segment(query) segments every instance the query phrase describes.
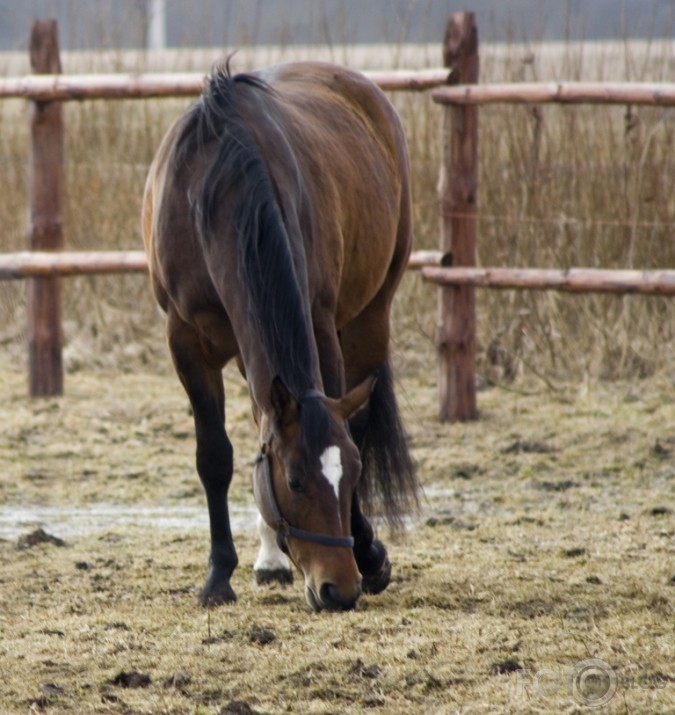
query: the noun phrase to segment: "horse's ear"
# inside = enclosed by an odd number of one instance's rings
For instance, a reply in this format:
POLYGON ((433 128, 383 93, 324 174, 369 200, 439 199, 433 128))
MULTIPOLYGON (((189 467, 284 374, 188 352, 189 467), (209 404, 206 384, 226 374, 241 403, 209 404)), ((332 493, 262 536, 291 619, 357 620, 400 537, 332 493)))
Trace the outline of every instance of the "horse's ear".
POLYGON ((377 381, 377 373, 373 373, 362 382, 351 390, 339 400, 339 406, 342 417, 346 420, 360 410, 365 407, 377 381))
POLYGON ((298 420, 298 406, 297 402, 280 377, 276 376, 272 382, 270 399, 274 411, 275 421, 282 427, 286 427, 298 420))

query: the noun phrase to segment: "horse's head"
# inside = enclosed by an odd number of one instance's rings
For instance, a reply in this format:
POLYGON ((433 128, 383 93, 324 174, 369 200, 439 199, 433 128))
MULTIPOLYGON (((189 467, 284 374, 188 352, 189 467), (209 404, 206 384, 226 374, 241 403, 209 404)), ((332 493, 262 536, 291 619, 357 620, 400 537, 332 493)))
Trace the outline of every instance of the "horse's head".
POLYGON ((314 610, 343 610, 353 608, 361 592, 361 577, 354 558, 351 531, 351 502, 361 471, 359 452, 348 431, 347 419, 367 402, 375 378, 370 378, 340 399, 331 399, 315 390, 297 398, 292 395, 280 379, 275 378, 271 392, 271 411, 263 416, 260 424, 262 440, 261 451, 254 470, 254 492, 260 512, 267 524, 277 532, 277 543, 304 575, 306 600, 314 610))

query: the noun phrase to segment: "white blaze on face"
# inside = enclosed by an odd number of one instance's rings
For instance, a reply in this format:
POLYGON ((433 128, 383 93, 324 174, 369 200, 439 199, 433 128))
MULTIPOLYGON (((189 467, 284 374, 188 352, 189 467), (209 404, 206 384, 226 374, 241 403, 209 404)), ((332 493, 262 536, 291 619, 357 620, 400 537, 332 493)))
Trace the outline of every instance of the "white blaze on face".
POLYGON ((340 484, 343 474, 343 470, 341 460, 341 453, 339 447, 335 446, 331 446, 324 451, 320 458, 322 473, 333 488, 339 503, 339 490, 340 484))

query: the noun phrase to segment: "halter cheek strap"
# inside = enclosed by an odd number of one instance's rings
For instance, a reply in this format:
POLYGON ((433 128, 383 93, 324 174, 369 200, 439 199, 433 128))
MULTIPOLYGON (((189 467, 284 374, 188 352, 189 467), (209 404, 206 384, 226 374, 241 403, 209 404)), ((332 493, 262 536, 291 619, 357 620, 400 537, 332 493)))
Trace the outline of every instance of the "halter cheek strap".
POLYGON ((266 442, 262 447, 256 459, 256 464, 262 463, 263 476, 274 523, 270 524, 277 532, 277 542, 282 551, 287 551, 286 539, 289 535, 294 538, 329 547, 354 548, 354 537, 334 536, 310 532, 291 526, 281 514, 275 493, 267 451, 268 447, 266 442))

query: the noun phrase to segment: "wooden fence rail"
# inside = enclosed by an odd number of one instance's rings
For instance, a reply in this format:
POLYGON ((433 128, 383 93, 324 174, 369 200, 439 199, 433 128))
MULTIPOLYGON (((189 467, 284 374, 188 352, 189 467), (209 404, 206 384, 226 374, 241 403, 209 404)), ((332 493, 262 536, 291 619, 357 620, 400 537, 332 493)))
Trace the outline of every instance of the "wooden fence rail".
MULTIPOLYGON (((31 75, 15 78, 0 78, 0 99, 19 98, 42 102, 81 101, 85 100, 140 99, 196 96, 203 90, 206 75, 202 73, 148 73, 144 74, 131 74, 31 75)), ((448 69, 423 70, 365 71, 364 74, 386 91, 426 91, 444 84, 448 79, 448 69)))
POLYGON ((147 259, 144 251, 111 251, 77 252, 22 251, 14 253, 0 254, 0 280, 72 276, 81 275, 124 273, 144 273, 148 271, 147 259))
MULTIPOLYGON (((675 295, 675 270, 630 270, 575 268, 564 270, 534 268, 530 269, 465 267, 444 267, 443 262, 448 256, 440 251, 414 251, 409 258, 408 270, 420 270, 425 279, 438 285, 487 287, 497 289, 552 290, 577 293, 602 292, 600 293, 655 295, 668 296, 675 295)), ((14 253, 0 254, 0 280, 133 273, 148 273, 147 257, 143 251, 82 251, 76 252, 23 251, 14 253)))
MULTIPOLYGON (((82 275, 129 273, 148 273, 147 257, 143 251, 84 251, 76 252, 22 251, 13 253, 0 254, 0 280, 55 277, 64 277, 82 275)), ((423 267, 441 265, 443 254, 438 251, 418 251, 411 254, 408 267, 412 269, 419 269, 423 267)))
POLYGON ((675 106, 675 83, 645 83, 557 82, 525 83, 513 84, 497 84, 465 85, 439 88, 432 91, 432 98, 440 104, 455 105, 478 105, 494 103, 516 103, 521 104, 534 103, 648 105, 657 106, 675 106))
POLYGON ((428 266, 422 267, 422 274, 425 279, 439 285, 488 287, 499 289, 553 290, 576 293, 601 293, 675 296, 675 270, 621 270, 578 268, 572 268, 565 270, 545 269, 489 268, 470 267, 450 268, 428 266))

